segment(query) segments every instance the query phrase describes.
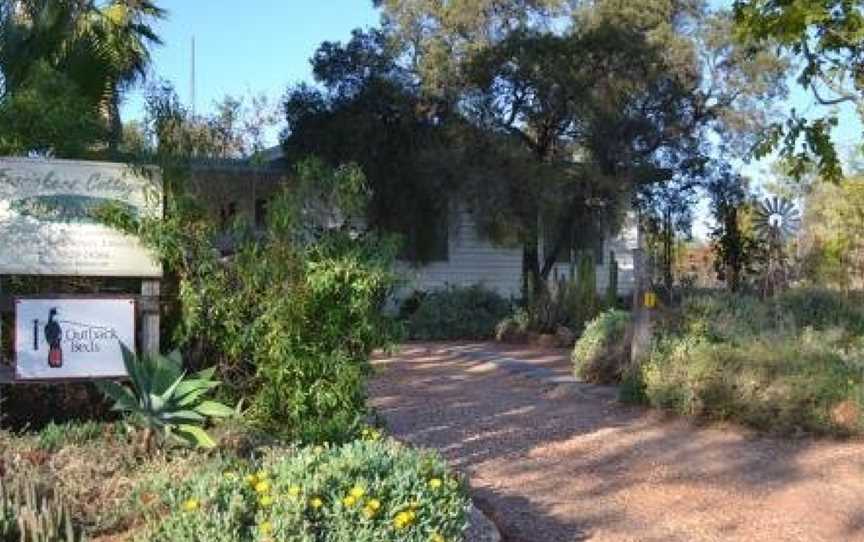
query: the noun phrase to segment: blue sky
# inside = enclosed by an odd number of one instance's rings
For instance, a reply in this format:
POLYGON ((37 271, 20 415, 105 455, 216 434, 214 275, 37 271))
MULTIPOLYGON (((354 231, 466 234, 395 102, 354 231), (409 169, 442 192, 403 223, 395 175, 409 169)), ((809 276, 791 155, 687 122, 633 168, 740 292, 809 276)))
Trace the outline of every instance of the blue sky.
MULTIPOLYGON (((346 40, 353 28, 377 25, 379 17, 370 0, 255 0, 244 2, 233 0, 163 0, 158 4, 169 11, 168 18, 156 27, 165 44, 153 50, 153 70, 158 77, 172 81, 184 103, 189 103, 191 40, 194 35, 196 43, 196 105, 199 112, 208 110, 214 101, 228 95, 243 95, 264 93, 274 100, 278 99, 290 83, 311 80, 311 69, 308 60, 323 40, 346 40)), ((141 90, 131 93, 124 105, 125 118, 130 119, 140 117, 142 108, 141 90)))

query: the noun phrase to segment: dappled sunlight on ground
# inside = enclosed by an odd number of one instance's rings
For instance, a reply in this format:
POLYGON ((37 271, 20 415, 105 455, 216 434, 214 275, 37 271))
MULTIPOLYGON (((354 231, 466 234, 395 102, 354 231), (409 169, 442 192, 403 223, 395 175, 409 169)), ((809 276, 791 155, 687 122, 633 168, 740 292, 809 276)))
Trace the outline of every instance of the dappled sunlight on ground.
POLYGON ((411 344, 387 359, 375 362, 380 369, 371 385, 372 404, 379 409, 395 436, 421 445, 435 447, 470 476, 475 495, 512 542, 614 541, 791 540, 813 541, 864 540, 864 443, 857 441, 767 438, 735 427, 700 427, 690 421, 616 403, 614 389, 553 381, 570 377, 569 352, 481 343, 411 344), (526 360, 541 371, 525 367, 526 360))

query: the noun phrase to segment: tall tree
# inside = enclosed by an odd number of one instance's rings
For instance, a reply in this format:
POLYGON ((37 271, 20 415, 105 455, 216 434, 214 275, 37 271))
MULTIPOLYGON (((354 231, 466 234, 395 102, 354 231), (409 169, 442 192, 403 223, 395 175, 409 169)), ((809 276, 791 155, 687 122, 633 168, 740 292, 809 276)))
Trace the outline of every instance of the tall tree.
POLYGON ((161 43, 151 26, 152 22, 165 16, 165 12, 150 0, 113 0, 101 4, 93 0, 16 0, 6 4, 0 14, 0 71, 3 83, 2 96, 17 93, 32 77, 33 70, 45 64, 73 83, 83 99, 89 100, 104 118, 110 129, 109 147, 115 150, 122 133, 119 107, 124 91, 144 77, 150 61, 149 47, 161 43))
POLYGON ((399 233, 407 238, 409 251, 406 255, 419 260, 427 260, 433 257, 446 237, 437 228, 444 227, 448 204, 446 195, 453 180, 448 173, 448 164, 439 153, 447 126, 439 113, 420 97, 415 76, 398 63, 383 32, 373 30, 369 32, 355 31, 347 44, 324 42, 312 59, 314 73, 322 89, 301 85, 289 90, 284 102, 287 127, 283 136, 283 146, 289 159, 294 160, 313 154, 335 165, 354 162, 361 166, 373 191, 367 219, 371 227, 399 233))
POLYGON ((741 176, 734 173, 728 165, 722 164, 705 185, 710 198, 711 210, 716 226, 710 232, 716 257, 714 263, 718 279, 725 282, 730 291, 738 291, 742 287, 756 255, 756 239, 745 221, 750 203, 747 180, 741 176))

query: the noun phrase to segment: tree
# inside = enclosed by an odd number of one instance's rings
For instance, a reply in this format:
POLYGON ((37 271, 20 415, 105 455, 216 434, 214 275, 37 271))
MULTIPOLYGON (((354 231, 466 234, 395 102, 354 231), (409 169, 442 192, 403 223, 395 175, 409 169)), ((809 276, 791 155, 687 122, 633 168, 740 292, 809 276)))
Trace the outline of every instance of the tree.
POLYGON ((32 70, 27 79, 21 83, 17 91, 0 98, 0 154, 6 155, 47 154, 51 153, 59 157, 80 157, 87 154, 91 148, 107 139, 107 129, 102 118, 88 100, 82 96, 77 85, 67 77, 44 63, 32 70))
POLYGON ((861 116, 864 111, 864 19, 862 12, 864 4, 861 0, 825 0, 799 1, 777 0, 735 0, 735 24, 738 34, 746 39, 755 40, 764 47, 775 45, 799 59, 803 67, 797 77, 798 83, 810 92, 817 104, 833 108, 814 119, 803 118, 794 111, 786 123, 775 123, 756 150, 758 155, 765 155, 779 146, 782 155, 795 161, 798 165, 795 173, 803 172, 815 156, 823 178, 837 181, 842 175, 840 160, 831 137, 831 130, 838 122, 833 106, 847 103, 853 105, 861 116))
POLYGON ((324 42, 312 58, 314 74, 322 89, 301 85, 290 89, 283 102, 287 125, 283 138, 283 147, 290 162, 315 154, 334 166, 354 162, 361 166, 372 190, 372 200, 368 208, 367 221, 370 228, 402 234, 407 242, 405 256, 415 260, 425 261, 433 257, 445 237, 439 229, 445 227, 453 178, 449 161, 443 154, 450 122, 421 99, 414 76, 398 63, 383 32, 373 30, 369 32, 355 31, 347 44, 324 42))
POLYGON ((0 13, 0 71, 3 85, 0 99, 4 99, 22 90, 38 67, 46 65, 74 83, 74 90, 101 114, 110 130, 108 141, 110 151, 116 149, 123 132, 118 109, 123 93, 132 85, 142 79, 150 62, 149 47, 161 43, 150 26, 152 21, 164 17, 164 11, 148 0, 112 0, 106 3, 98 3, 94 0, 17 0, 6 4, 0 13))
POLYGON ((727 165, 721 165, 716 173, 705 185, 710 198, 711 210, 716 225, 710 233, 716 256, 714 263, 718 279, 725 282, 730 291, 739 291, 743 284, 745 274, 749 272, 755 255, 756 241, 751 230, 745 223, 749 199, 746 179, 733 173, 727 165))
POLYGON ((406 63, 416 75, 422 89, 425 93, 449 106, 457 101, 465 84, 465 68, 480 53, 504 39, 513 31, 531 26, 548 31, 555 17, 566 19, 572 11, 569 0, 480 0, 468 2, 440 2, 425 0, 373 0, 373 4, 382 10, 383 30, 398 56, 407 58, 406 63))

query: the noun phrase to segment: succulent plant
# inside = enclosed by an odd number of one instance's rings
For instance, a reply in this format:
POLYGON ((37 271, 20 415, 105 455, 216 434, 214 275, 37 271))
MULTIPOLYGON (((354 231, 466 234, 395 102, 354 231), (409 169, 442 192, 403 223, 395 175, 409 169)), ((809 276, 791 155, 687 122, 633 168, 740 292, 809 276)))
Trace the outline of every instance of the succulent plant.
POLYGON ((33 479, 18 479, 11 482, 0 480, 0 538, 5 541, 36 542, 78 542, 85 539, 75 527, 68 508, 59 496, 40 491, 33 479))
POLYGON ((213 447, 215 443, 202 427, 210 418, 226 418, 235 415, 235 410, 215 401, 208 400, 204 397, 221 383, 213 379, 214 367, 191 375, 183 371, 180 355, 176 352, 166 356, 151 354, 139 358, 123 345, 123 358, 130 381, 130 387, 109 380, 97 383, 98 388, 115 402, 113 410, 129 413, 131 422, 142 427, 145 434, 145 447, 148 451, 152 448, 153 438, 158 433, 191 445, 201 447, 213 447))

